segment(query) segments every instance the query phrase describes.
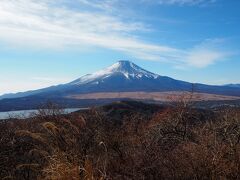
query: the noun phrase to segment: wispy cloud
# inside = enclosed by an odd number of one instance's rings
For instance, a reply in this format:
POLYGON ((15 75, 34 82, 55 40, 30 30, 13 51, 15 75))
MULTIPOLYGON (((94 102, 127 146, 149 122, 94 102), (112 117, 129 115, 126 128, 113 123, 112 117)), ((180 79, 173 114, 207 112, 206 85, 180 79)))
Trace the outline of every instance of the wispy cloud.
POLYGON ((105 10, 109 10, 111 11, 115 6, 117 2, 118 4, 119 0, 100 0, 102 1, 96 0, 77 0, 79 3, 84 4, 88 6, 90 6, 94 8, 105 10))
MULTIPOLYGON (((65 0, 43 0, 39 1, 33 0, 0 0, 0 40, 12 45, 24 47, 62 49, 68 48, 95 47, 100 47, 120 51, 131 55, 137 58, 147 60, 161 61, 181 66, 205 67, 225 57, 227 53, 219 52, 216 48, 212 51, 211 48, 204 49, 205 45, 201 44, 201 48, 196 46, 191 49, 181 49, 164 45, 146 42, 136 35, 139 32, 148 32, 149 26, 141 22, 131 21, 127 18, 123 19, 117 16, 90 10, 82 10, 72 8, 64 4, 65 0)), ((94 1, 84 0, 70 0, 76 3, 84 3, 89 6, 94 6, 97 8, 104 8, 111 6, 111 1, 105 0, 98 3, 94 1)), ((172 4, 178 0, 171 0, 172 4)))
POLYGON ((205 49, 196 49, 189 53, 189 54, 186 60, 187 64, 191 66, 201 68, 206 67, 215 63, 220 59, 224 59, 227 55, 227 54, 220 52, 216 51, 212 51, 205 49))
POLYGON ((186 58, 186 65, 194 67, 203 68, 213 64, 217 62, 218 61, 224 60, 226 58, 234 54, 231 52, 229 52, 223 49, 225 43, 225 39, 206 39, 205 41, 189 50, 187 55, 186 58))
MULTIPOLYGON (((158 0, 153 2, 157 2, 159 4, 174 5, 204 5, 216 2, 216 0, 158 0)), ((141 0, 145 2, 149 1, 153 1, 151 0, 141 0)))
MULTIPOLYGON (((215 3, 218 0, 132 0, 132 2, 139 3, 150 3, 164 5, 164 4, 167 5, 203 5, 215 3)), ((108 10, 115 9, 115 6, 121 4, 125 4, 129 1, 127 0, 100 0, 102 1, 96 0, 76 0, 79 2, 83 4, 88 5, 94 8, 104 9, 105 10, 110 9, 108 10)))

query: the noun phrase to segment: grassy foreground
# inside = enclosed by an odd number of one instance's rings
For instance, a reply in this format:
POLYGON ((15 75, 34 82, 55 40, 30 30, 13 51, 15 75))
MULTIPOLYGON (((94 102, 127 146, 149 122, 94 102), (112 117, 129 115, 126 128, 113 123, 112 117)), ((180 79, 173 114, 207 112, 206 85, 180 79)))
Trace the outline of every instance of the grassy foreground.
POLYGON ((215 110, 205 110, 195 109, 183 102, 168 107, 134 102, 118 102, 102 107, 74 113, 67 115, 62 115, 57 108, 51 108, 51 115, 47 115, 42 109, 37 116, 23 120, 16 120, 0 121, 0 179, 32 180, 36 179, 57 180, 98 179, 240 179, 240 108, 223 108, 215 110))

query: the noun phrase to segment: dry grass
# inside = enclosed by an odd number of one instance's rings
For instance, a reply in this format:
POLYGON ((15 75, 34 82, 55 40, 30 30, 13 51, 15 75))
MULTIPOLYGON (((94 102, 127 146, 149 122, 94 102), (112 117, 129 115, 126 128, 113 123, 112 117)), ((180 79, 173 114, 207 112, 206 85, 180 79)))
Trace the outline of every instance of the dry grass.
POLYGON ((55 109, 53 115, 48 115, 44 112, 38 116, 28 120, 2 121, 0 124, 0 179, 27 179, 65 180, 86 179, 90 180, 101 179, 239 179, 240 169, 240 109, 234 108, 228 108, 219 110, 215 112, 193 109, 189 105, 190 100, 180 102, 173 107, 161 108, 155 112, 149 112, 149 109, 141 109, 126 105, 129 108, 106 111, 91 110, 85 113, 77 113, 69 115, 59 115, 55 109))
MULTIPOLYGON (((114 92, 94 93, 83 94, 71 95, 66 98, 75 99, 82 99, 80 100, 89 99, 123 99, 123 98, 139 100, 149 100, 160 101, 171 102, 174 98, 174 101, 178 101, 182 99, 183 94, 187 95, 191 94, 191 92, 185 92, 172 91, 168 92, 114 92)), ((194 93, 193 97, 192 98, 193 101, 210 101, 229 100, 239 100, 240 98, 236 96, 228 96, 212 94, 204 93, 194 93)))

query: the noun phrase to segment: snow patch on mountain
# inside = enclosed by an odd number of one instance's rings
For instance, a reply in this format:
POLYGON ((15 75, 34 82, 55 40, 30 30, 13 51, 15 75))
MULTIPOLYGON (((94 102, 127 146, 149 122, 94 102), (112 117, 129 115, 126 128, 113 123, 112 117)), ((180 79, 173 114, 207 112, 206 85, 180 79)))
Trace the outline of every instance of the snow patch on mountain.
POLYGON ((121 74, 127 79, 139 79, 144 77, 147 78, 151 79, 155 79, 159 77, 159 75, 152 73, 144 69, 129 61, 118 61, 118 62, 106 68, 96 72, 92 74, 88 74, 70 83, 72 85, 79 85, 93 82, 97 84, 97 82, 101 81, 115 74, 121 74))

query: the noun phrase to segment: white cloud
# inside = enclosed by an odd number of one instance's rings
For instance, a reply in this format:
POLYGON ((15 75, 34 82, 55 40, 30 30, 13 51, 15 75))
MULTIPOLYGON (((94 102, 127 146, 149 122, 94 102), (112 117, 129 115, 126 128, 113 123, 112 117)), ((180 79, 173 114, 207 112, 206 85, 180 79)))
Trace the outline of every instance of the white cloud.
POLYGON ((187 64, 194 67, 202 68, 210 65, 213 64, 220 59, 223 59, 226 55, 226 54, 216 51, 210 51, 205 49, 199 50, 194 50, 191 52, 189 54, 187 58, 187 64))
MULTIPOLYGON (((204 5, 214 3, 218 0, 132 0, 132 2, 137 3, 148 3, 157 4, 164 5, 162 4, 171 5, 204 5)), ((100 9, 107 10, 111 11, 111 10, 115 9, 115 6, 121 4, 125 4, 130 1, 126 0, 104 0, 98 1, 100 0, 76 0, 79 2, 83 4, 91 6, 91 7, 100 9)))
MULTIPOLYGON (((0 0, 0 40, 10 45, 19 46, 23 47, 55 49, 94 47, 98 47, 116 50, 129 54, 136 58, 148 60, 161 61, 177 65, 184 66, 205 67, 223 58, 223 55, 216 50, 212 51, 209 47, 207 52, 202 45, 200 50, 195 48, 187 50, 179 49, 165 45, 154 44, 145 42, 135 35, 138 32, 142 32, 149 29, 144 23, 123 19, 119 17, 96 11, 83 11, 72 8, 64 4, 65 0, 10 0, 0 0)), ((111 1, 105 0, 100 3, 94 3, 98 1, 80 0, 70 0, 76 3, 84 3, 90 6, 95 6, 98 8, 103 8, 111 5, 111 1)), ((170 0, 173 3, 181 0, 170 0)))
POLYGON ((218 61, 224 60, 224 59, 232 55, 232 53, 228 52, 223 49, 225 43, 225 39, 207 39, 201 43, 190 50, 189 51, 187 56, 186 57, 186 64, 193 67, 202 68, 206 67, 215 63, 218 61))
POLYGON ((94 8, 105 10, 111 11, 112 9, 119 0, 100 0, 102 1, 96 0, 76 0, 80 3, 84 4, 88 6, 90 6, 94 8))
MULTIPOLYGON (((160 4, 175 5, 175 4, 180 5, 199 5, 213 3, 217 0, 158 0, 157 2, 160 4)), ((149 0, 145 0, 143 1, 147 1, 149 0)))

